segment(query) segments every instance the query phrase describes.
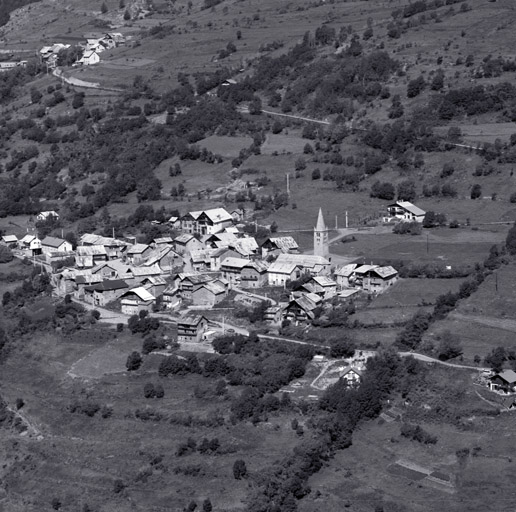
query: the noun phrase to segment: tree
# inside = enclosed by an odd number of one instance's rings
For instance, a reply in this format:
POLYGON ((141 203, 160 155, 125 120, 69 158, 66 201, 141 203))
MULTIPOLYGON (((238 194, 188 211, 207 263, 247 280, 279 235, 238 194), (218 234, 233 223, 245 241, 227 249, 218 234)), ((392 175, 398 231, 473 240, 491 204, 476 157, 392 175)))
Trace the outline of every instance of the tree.
POLYGON ((154 398, 156 395, 155 387, 154 386, 151 382, 147 382, 144 386, 144 397, 148 399, 149 398, 154 398))
POLYGON ((423 76, 419 76, 418 78, 410 81, 407 86, 407 97, 409 98, 413 98, 419 95, 425 87, 426 83, 423 76))
POLYGON ((295 162, 295 169, 296 171, 300 171, 306 169, 306 161, 303 157, 299 157, 295 162))
POLYGON ((37 88, 33 87, 30 89, 31 103, 35 104, 38 103, 39 103, 42 97, 42 94, 37 88))
POLYGON ((349 358, 354 355, 356 346, 354 341, 348 337, 343 336, 338 339, 332 340, 330 343, 330 357, 335 358, 349 358))
POLYGON ((442 69, 438 69, 435 74, 430 85, 431 90, 437 91, 442 89, 444 86, 444 73, 442 69))
POLYGON ((237 459, 234 464, 233 467, 233 474, 235 479, 239 480, 245 478, 247 475, 247 470, 246 465, 244 461, 240 459, 237 459))
POLYGON ((142 359, 140 353, 136 351, 133 351, 128 357, 126 363, 126 367, 128 371, 133 371, 138 370, 141 365, 142 361, 142 359))
POLYGON ((2 245, 0 245, 0 263, 5 263, 9 262, 13 260, 14 256, 10 248, 6 246, 2 245))
POLYGON ((124 9, 125 7, 125 0, 120 0, 119 3, 119 9, 124 9))
POLYGON ((462 354, 463 350, 462 346, 461 346, 459 337, 455 334, 451 333, 448 329, 441 334, 440 339, 441 337, 437 350, 437 354, 439 359, 443 361, 457 357, 462 354))
POLYGON ((106 14, 108 12, 108 8, 106 2, 103 2, 101 5, 100 11, 102 14, 106 14))
POLYGON ((202 508, 203 512, 212 512, 213 508, 212 504, 209 498, 206 498, 203 502, 202 508))
POLYGON ((435 227, 436 223, 436 217, 435 212, 431 211, 427 211, 425 214, 422 224, 424 228, 431 228, 435 227))
POLYGON ((510 229, 508 232, 506 239, 506 246, 507 250, 511 255, 515 255, 516 253, 516 222, 510 229))
POLYGON ((273 134, 277 134, 281 133, 283 129, 283 125, 282 124, 279 120, 275 120, 273 124, 272 125, 271 130, 273 134))
POLYGON ((131 15, 129 10, 127 9, 126 9, 123 16, 124 21, 128 21, 131 20, 131 15))
POLYGON ((480 185, 478 184, 476 184, 472 187, 470 196, 472 200, 480 198, 482 195, 482 189, 480 185))
POLYGON ((394 95, 392 99, 392 103, 388 113, 389 118, 394 119, 396 119, 402 117, 404 113, 403 105, 402 105, 400 96, 401 95, 398 94, 394 95))
POLYGON ((416 196, 416 192, 415 183, 410 180, 404 180, 398 184, 397 191, 398 200, 410 201, 414 200, 416 196))
POLYGON ((249 114, 254 115, 258 115, 262 113, 262 103, 260 98, 259 97, 255 95, 252 100, 249 104, 249 114))
POLYGON ((312 180, 317 180, 321 178, 321 173, 319 168, 317 168, 312 171, 312 180))

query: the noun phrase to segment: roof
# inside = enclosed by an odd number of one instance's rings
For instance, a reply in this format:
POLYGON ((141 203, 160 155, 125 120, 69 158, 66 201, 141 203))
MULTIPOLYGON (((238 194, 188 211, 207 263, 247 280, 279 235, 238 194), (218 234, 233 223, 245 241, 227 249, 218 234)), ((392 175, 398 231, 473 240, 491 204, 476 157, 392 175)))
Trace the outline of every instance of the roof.
POLYGON ((156 244, 168 244, 173 242, 173 239, 170 237, 159 237, 161 238, 156 238, 152 241, 156 244))
POLYGON ((292 262, 288 262, 274 261, 269 267, 267 271, 269 273, 284 274, 291 275, 298 266, 298 264, 292 262))
POLYGON ((20 242, 25 244, 29 244, 34 240, 37 238, 33 235, 27 234, 20 240, 20 242))
POLYGON ((95 273, 106 267, 110 268, 116 271, 120 274, 132 274, 132 268, 124 263, 120 260, 109 260, 111 261, 101 263, 95 267, 91 269, 91 273, 95 273))
POLYGON ((338 284, 326 276, 317 276, 312 278, 313 282, 314 281, 319 285, 323 287, 335 286, 338 284))
POLYGON ((339 292, 338 295, 343 298, 347 298, 360 292, 359 291, 359 290, 355 288, 354 289, 348 288, 350 289, 344 289, 339 292))
POLYGON ((128 288, 127 283, 122 280, 116 279, 114 280, 105 280, 100 283, 90 286, 85 287, 86 290, 101 292, 108 291, 113 291, 121 289, 128 288))
POLYGON ((42 244, 43 245, 51 247, 58 248, 63 244, 66 243, 66 240, 49 236, 48 236, 43 239, 42 244))
POLYGON ((249 256, 255 253, 258 249, 258 245, 255 239, 251 237, 244 238, 238 239, 229 246, 237 252, 245 256, 249 256))
POLYGON ((318 265, 324 265, 322 266, 330 265, 330 262, 325 258, 321 256, 314 255, 294 254, 287 254, 283 253, 278 256, 276 262, 285 263, 294 263, 299 266, 304 267, 308 267, 312 268, 318 265))
POLYGON ((218 250, 210 249, 201 249, 197 250, 192 250, 190 253, 190 257, 193 263, 205 263, 209 262, 212 255, 218 250))
POLYGON ((244 267, 249 263, 249 260, 244 259, 240 258, 228 257, 221 262, 221 266, 225 267, 229 267, 236 268, 241 270, 244 267))
POLYGON ((337 276, 348 277, 352 274, 357 267, 358 265, 353 263, 353 264, 344 265, 344 266, 339 268, 335 271, 335 275, 337 276))
POLYGON ((210 277, 203 274, 199 274, 197 273, 193 274, 181 273, 182 274, 178 274, 178 276, 181 282, 185 280, 189 281, 193 284, 199 284, 204 283, 210 280, 210 277))
POLYGON ((150 246, 149 246, 145 244, 141 244, 137 243, 132 246, 128 249, 127 254, 142 254, 145 250, 150 249, 150 246))
POLYGON ((174 242, 177 243, 185 244, 194 239, 193 235, 187 234, 182 234, 180 235, 174 239, 174 242))
POLYGON ((417 216, 424 216, 426 212, 408 201, 397 201, 397 202, 391 205, 389 205, 389 207, 393 207, 398 206, 417 216))
POLYGON ((251 268, 255 270, 260 273, 266 272, 269 266, 266 262, 259 260, 255 261, 250 261, 246 264, 244 268, 251 268))
POLYGON ((375 270, 380 267, 377 265, 361 265, 355 269, 354 272, 356 274, 364 274, 372 270, 375 270))
POLYGON ((317 223, 315 229, 317 231, 326 231, 327 229, 324 220, 321 207, 319 209, 317 223))
POLYGON ((100 245, 112 247, 123 247, 131 245, 127 243, 110 237, 106 237, 99 235, 95 234, 85 233, 80 237, 81 245, 100 245))
POLYGON ((228 221, 232 221, 233 217, 223 208, 216 208, 207 210, 201 212, 210 219, 213 223, 228 221))
POLYGON ((193 316, 186 316, 182 319, 177 321, 178 326, 181 325, 198 326, 204 318, 205 321, 206 319, 204 316, 200 315, 197 315, 193 316))
POLYGON ((238 239, 234 233, 226 232, 221 232, 208 236, 205 241, 206 242, 212 244, 219 248, 224 247, 228 247, 230 243, 234 242, 238 239))
POLYGON ((99 283, 103 281, 103 277, 99 275, 85 274, 81 275, 76 275, 75 280, 76 284, 90 284, 99 283))
POLYGON ((162 272, 161 268, 156 264, 152 265, 144 266, 136 266, 131 269, 134 276, 135 277, 140 277, 153 275, 160 275, 162 272))
POLYGON ((355 368, 349 366, 343 369, 340 375, 341 378, 348 374, 352 372, 358 375, 359 376, 361 376, 361 372, 355 368))
POLYGON ((146 277, 145 278, 143 281, 149 280, 148 281, 153 285, 167 285, 167 282, 164 277, 158 276, 152 276, 154 275, 146 277))
POLYGON ((397 270, 395 269, 391 266, 386 266, 384 267, 379 267, 373 270, 374 272, 382 278, 385 278, 393 276, 398 274, 397 270))
POLYGON ((512 370, 505 370, 491 377, 491 379, 497 377, 497 376, 501 378, 505 381, 510 384, 516 383, 516 373, 512 370))
POLYGON ((106 250, 104 246, 102 245, 89 245, 87 246, 78 246, 76 249, 77 254, 79 257, 82 256, 105 255, 106 255, 106 250))
POLYGON ((4 235, 3 237, 2 235, 2 240, 6 243, 8 243, 17 242, 18 240, 16 236, 17 235, 4 235))
POLYGON ((127 291, 127 292, 122 295, 122 298, 126 298, 130 294, 134 294, 138 296, 142 301, 151 301, 155 300, 155 298, 149 291, 142 287, 138 287, 127 291))
POLYGON ((284 252, 288 252, 291 250, 296 250, 300 247, 292 236, 287 236, 283 237, 270 237, 261 245, 265 245, 268 241, 275 245, 279 249, 284 252))
POLYGON ((212 282, 208 282, 199 285, 195 288, 194 289, 192 293, 194 293, 199 290, 203 288, 204 288, 209 291, 215 295, 225 294, 226 291, 224 287, 220 284, 212 282))

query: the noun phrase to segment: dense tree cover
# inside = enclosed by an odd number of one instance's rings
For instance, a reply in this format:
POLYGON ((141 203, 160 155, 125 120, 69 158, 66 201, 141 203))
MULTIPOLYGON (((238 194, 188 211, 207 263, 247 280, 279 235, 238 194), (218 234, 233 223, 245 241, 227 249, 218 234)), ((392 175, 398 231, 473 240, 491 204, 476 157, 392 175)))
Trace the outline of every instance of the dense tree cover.
POLYGON ((39 0, 0 0, 0 26, 6 25, 10 19, 10 13, 15 10, 20 8, 26 5, 37 2, 39 0))

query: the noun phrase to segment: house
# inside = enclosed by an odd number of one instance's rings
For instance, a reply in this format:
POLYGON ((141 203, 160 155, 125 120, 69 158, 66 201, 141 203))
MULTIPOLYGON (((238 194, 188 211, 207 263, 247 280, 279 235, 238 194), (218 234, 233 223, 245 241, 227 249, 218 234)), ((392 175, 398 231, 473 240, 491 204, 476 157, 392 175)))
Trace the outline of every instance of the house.
POLYGON ((396 203, 392 204, 387 207, 388 216, 384 218, 384 222, 401 221, 412 222, 414 221, 422 223, 426 212, 414 205, 408 201, 397 201, 396 203))
POLYGON ((120 33, 116 33, 112 32, 113 33, 107 33, 103 36, 102 40, 106 46, 107 48, 111 48, 125 45, 126 43, 126 39, 124 35, 120 33))
POLYGON ((0 72, 3 72, 8 71, 14 69, 18 67, 23 67, 24 69, 27 65, 28 61, 24 60, 20 61, 8 61, 0 62, 0 72))
POLYGON ((153 296, 157 298, 161 296, 166 288, 168 287, 168 283, 163 277, 159 276, 148 276, 141 280, 140 285, 142 287, 149 291, 153 296))
POLYGON ((204 333, 207 329, 208 321, 204 316, 197 315, 199 316, 187 316, 177 322, 177 338, 178 342, 200 342, 204 333))
POLYGON ((175 269, 181 268, 183 263, 183 258, 173 250, 173 248, 167 245, 163 245, 157 247, 147 254, 147 258, 143 261, 142 266, 147 266, 158 265, 162 272, 170 273, 175 269))
POLYGON ((249 262, 249 260, 233 257, 227 257, 222 261, 220 269, 224 278, 224 279, 228 280, 231 284, 235 284, 240 281, 241 274, 242 270, 249 262))
POLYGON ((320 296, 323 300, 327 300, 333 298, 337 293, 337 283, 328 277, 326 276, 313 276, 308 282, 304 284, 302 288, 311 293, 315 293, 320 296))
POLYGON ((192 300, 192 293, 195 287, 208 282, 212 279, 208 276, 201 274, 180 273, 176 276, 175 281, 175 285, 179 290, 179 294, 181 298, 188 300, 192 300))
POLYGON ((217 249, 230 247, 230 245, 238 240, 237 236, 233 233, 224 232, 220 232, 212 235, 207 236, 204 243, 207 248, 217 249))
POLYGON ((295 254, 299 253, 299 247, 295 239, 291 236, 285 236, 283 237, 269 237, 262 243, 261 248, 262 258, 266 258, 269 254, 270 255, 276 256, 282 253, 291 254, 295 254))
POLYGON ((149 245, 137 243, 131 246, 127 249, 126 256, 129 263, 137 265, 141 263, 151 255, 152 251, 151 247, 149 245))
POLYGON ((257 256, 258 252, 258 245, 254 237, 244 237, 230 243, 229 247, 239 254, 239 256, 245 258, 249 258, 257 256))
POLYGON ((42 245, 41 241, 36 236, 27 234, 19 242, 19 249, 29 252, 31 256, 39 255, 42 251, 42 245))
POLYGON ((176 309, 180 307, 181 303, 181 298, 179 294, 179 289, 174 285, 170 285, 166 287, 162 294, 162 302, 163 306, 167 309, 176 309))
POLYGON ((366 291, 374 293, 381 293, 387 288, 393 285, 398 280, 398 272, 391 266, 382 267, 377 265, 362 265, 355 268, 352 275, 349 280, 352 286, 359 287, 366 291))
POLYGON ((209 271, 211 268, 211 256, 214 250, 208 249, 201 250, 194 250, 190 252, 190 256, 187 260, 185 257, 184 271, 197 272, 209 271))
POLYGON ((271 306, 266 309, 264 315, 264 321, 265 321, 272 324, 280 324, 282 320, 283 309, 281 306, 277 305, 275 306, 271 306))
POLYGON ((96 306, 103 306, 110 302, 119 298, 129 287, 124 280, 105 280, 100 283, 84 287, 84 300, 96 306))
POLYGON ((78 64, 87 65, 94 65, 99 63, 100 61, 99 51, 98 48, 96 49, 91 49, 85 50, 82 57, 78 60, 78 64))
POLYGON ((41 250, 43 254, 50 254, 58 252, 64 253, 68 253, 72 252, 72 244, 65 240, 56 237, 46 236, 41 242, 41 250))
POLYGON ((296 263, 290 262, 283 263, 281 262, 275 261, 268 267, 267 272, 268 284, 271 286, 285 286, 288 281, 292 281, 299 278, 301 274, 301 271, 299 267, 296 263))
POLYGON ((15 235, 2 235, 1 240, 2 244, 7 246, 11 248, 15 248, 17 247, 19 242, 17 236, 15 235))
POLYGON ((58 220, 59 219, 59 215, 57 212, 53 211, 41 211, 36 217, 36 221, 46 221, 50 218, 54 218, 54 220, 58 220))
POLYGON ((362 375, 360 371, 350 366, 348 366, 342 370, 339 374, 339 378, 346 381, 349 387, 355 387, 359 385, 362 375))
POLYGON ((340 289, 344 288, 348 288, 353 286, 352 280, 353 282, 354 270, 359 266, 355 263, 346 265, 337 269, 334 274, 335 278, 336 278, 337 284, 340 289))
POLYGON ((91 269, 91 275, 99 275, 106 279, 122 279, 127 281, 134 279, 132 268, 128 265, 124 263, 120 260, 112 260, 102 263, 91 269))
POLYGON ((141 310, 151 312, 152 307, 156 300, 154 296, 146 289, 142 287, 137 287, 125 292, 120 296, 122 313, 130 315, 139 314, 141 310))
POLYGON ((172 247, 173 245, 173 241, 172 237, 168 236, 169 237, 161 237, 153 239, 151 246, 154 248, 163 248, 164 246, 168 246, 172 247))
POLYGON ((242 222, 245 218, 245 210, 241 208, 236 208, 230 212, 230 213, 235 223, 242 222))
POLYGON ((516 392, 516 372, 512 370, 505 370, 495 374, 489 378, 490 383, 489 384, 490 389, 494 391, 500 391, 506 393, 512 393, 516 392))
POLYGON ((250 261, 241 269, 240 278, 240 286, 243 288, 260 288, 264 286, 268 283, 268 277, 267 272, 268 266, 265 262, 261 261, 250 261))
POLYGON ((216 249, 211 252, 210 257, 210 271, 219 271, 221 267, 222 261, 229 257, 238 258, 241 256, 237 252, 232 249, 228 248, 219 248, 221 249, 216 249))
POLYGON ((222 231, 227 227, 233 225, 233 217, 223 208, 216 208, 203 211, 190 212, 181 218, 181 230, 187 233, 193 234, 196 233, 203 235, 216 233, 222 231))
POLYGON ((129 244, 128 243, 114 238, 106 237, 94 234, 84 233, 80 238, 80 245, 87 246, 100 245, 104 246, 107 255, 109 260, 121 258, 125 253, 129 244))
POLYGON ((319 307, 323 300, 318 296, 314 294, 306 294, 293 299, 289 302, 284 311, 283 314, 286 319, 296 323, 304 322, 313 320, 315 317, 315 310, 319 307))
POLYGON ((192 234, 184 234, 180 235, 174 239, 174 249, 176 253, 182 256, 194 250, 201 250, 204 248, 202 242, 195 238, 192 234))
POLYGON ((295 254, 286 254, 282 253, 276 259, 275 263, 294 263, 300 268, 302 272, 307 272, 313 275, 328 275, 330 271, 330 261, 323 257, 315 255, 295 254))
POLYGON ((203 284, 196 286, 192 292, 192 301, 194 305, 199 305, 208 306, 212 307, 223 300, 226 296, 226 289, 220 284, 213 282, 208 282, 203 284))
POLYGON ((103 245, 93 245, 89 246, 78 246, 76 249, 75 261, 78 268, 90 268, 94 267, 103 262, 107 261, 108 259, 107 251, 103 245))

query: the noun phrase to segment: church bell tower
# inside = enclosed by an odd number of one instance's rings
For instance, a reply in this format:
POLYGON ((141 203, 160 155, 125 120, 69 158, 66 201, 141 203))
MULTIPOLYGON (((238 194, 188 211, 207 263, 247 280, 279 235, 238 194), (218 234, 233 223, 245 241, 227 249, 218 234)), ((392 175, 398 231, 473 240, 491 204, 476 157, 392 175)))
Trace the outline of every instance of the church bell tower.
POLYGON ((319 256, 326 258, 328 257, 329 250, 328 247, 328 231, 326 227, 321 209, 319 209, 318 217, 316 226, 314 229, 314 255, 319 256))

